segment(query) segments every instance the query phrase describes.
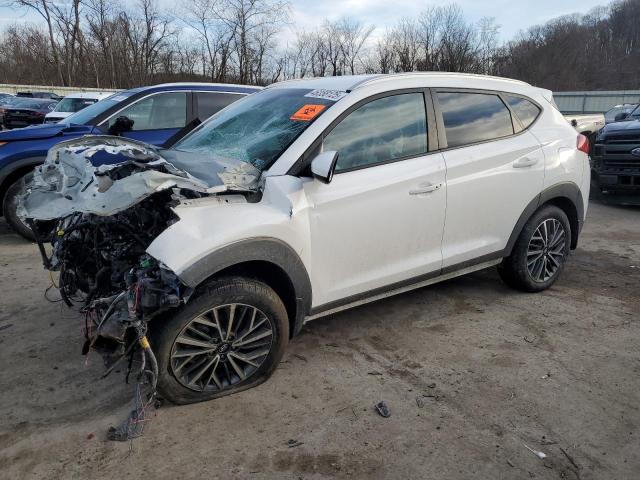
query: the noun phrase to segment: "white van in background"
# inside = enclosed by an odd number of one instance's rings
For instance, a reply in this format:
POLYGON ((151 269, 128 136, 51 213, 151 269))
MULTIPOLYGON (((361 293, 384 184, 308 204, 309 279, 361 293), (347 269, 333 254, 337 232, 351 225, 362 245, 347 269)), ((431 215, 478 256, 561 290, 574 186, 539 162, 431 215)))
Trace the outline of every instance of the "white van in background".
POLYGON ((83 93, 72 94, 65 97, 60 101, 54 110, 45 116, 45 123, 57 123, 65 119, 74 113, 86 107, 106 98, 114 94, 111 92, 101 93, 99 92, 87 92, 83 93))

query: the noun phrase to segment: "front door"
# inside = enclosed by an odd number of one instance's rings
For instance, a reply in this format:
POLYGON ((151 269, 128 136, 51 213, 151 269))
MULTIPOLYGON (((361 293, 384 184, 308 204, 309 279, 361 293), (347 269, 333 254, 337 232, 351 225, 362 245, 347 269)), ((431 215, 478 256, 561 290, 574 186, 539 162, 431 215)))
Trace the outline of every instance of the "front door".
POLYGON ((357 108, 324 136, 323 151, 338 151, 339 157, 334 178, 328 185, 315 180, 305 184, 305 190, 312 206, 310 218, 313 284, 318 286, 314 293, 314 306, 327 305, 335 301, 358 297, 430 273, 437 274, 442 266, 441 243, 444 224, 446 190, 444 161, 441 153, 428 153, 425 100, 422 92, 391 95, 373 100, 357 108))

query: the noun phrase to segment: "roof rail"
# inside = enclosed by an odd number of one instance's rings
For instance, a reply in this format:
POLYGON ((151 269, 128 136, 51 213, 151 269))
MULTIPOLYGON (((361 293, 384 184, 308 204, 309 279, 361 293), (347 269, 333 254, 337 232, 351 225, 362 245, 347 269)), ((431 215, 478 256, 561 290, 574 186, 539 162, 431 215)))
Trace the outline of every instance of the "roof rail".
POLYGON ((375 82, 397 77, 423 76, 440 77, 463 77, 480 78, 499 81, 531 86, 531 85, 523 81, 519 80, 502 77, 477 74, 470 73, 454 72, 429 71, 427 72, 406 72, 390 74, 380 74, 372 78, 365 79, 355 85, 351 90, 353 90, 375 82))

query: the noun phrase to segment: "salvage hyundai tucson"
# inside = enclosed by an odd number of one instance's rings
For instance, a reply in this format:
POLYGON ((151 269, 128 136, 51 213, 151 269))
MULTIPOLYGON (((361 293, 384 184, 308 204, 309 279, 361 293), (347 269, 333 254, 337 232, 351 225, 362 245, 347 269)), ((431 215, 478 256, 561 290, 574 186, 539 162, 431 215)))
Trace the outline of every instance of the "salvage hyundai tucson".
POLYGON ((46 268, 59 274, 57 286, 65 303, 79 306, 85 317, 85 353, 97 349, 110 369, 121 360, 137 358, 144 365, 151 385, 163 397, 175 403, 191 403, 234 393, 260 384, 274 371, 288 343, 308 320, 495 265, 506 284, 528 293, 548 289, 560 276, 571 249, 576 248, 586 212, 590 181, 587 139, 573 130, 553 104, 551 93, 519 81, 471 75, 426 73, 306 79, 275 84, 220 111, 172 147, 164 150, 122 137, 86 137, 56 144, 19 197, 18 214, 34 229, 46 268), (40 222, 56 220, 55 230, 43 239, 40 222))

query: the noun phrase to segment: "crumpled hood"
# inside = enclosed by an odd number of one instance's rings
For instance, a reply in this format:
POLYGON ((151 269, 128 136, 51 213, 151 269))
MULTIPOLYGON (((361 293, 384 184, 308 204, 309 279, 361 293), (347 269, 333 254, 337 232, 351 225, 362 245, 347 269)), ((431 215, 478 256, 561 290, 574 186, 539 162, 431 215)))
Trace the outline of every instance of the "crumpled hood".
POLYGON ((35 126, 0 132, 0 141, 4 142, 28 140, 33 140, 37 139, 50 138, 55 136, 64 135, 65 133, 74 134, 91 133, 92 126, 80 125, 54 124, 43 124, 35 126))
POLYGON ((26 186, 19 198, 18 214, 22 219, 49 220, 65 217, 78 212, 107 216, 120 212, 140 202, 154 193, 172 188, 185 189, 205 194, 214 194, 230 190, 241 191, 254 191, 258 189, 260 171, 248 163, 238 164, 193 154, 165 151, 172 161, 165 159, 157 148, 141 142, 120 137, 102 136, 87 136, 63 142, 50 149, 44 164, 34 170, 33 179, 26 186), (96 167, 94 163, 107 163, 96 167), (194 170, 195 176, 189 171, 194 170))

